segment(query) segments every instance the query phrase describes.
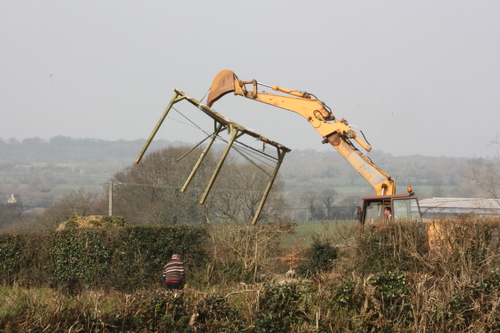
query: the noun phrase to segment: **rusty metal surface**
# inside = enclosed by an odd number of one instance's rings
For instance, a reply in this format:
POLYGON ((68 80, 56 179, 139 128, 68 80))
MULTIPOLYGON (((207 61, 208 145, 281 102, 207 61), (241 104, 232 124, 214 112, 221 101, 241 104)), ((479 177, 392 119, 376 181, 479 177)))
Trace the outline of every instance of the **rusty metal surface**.
POLYGON ((211 87, 210 92, 207 98, 207 103, 208 107, 211 107, 215 101, 216 101, 226 94, 230 92, 234 91, 234 80, 235 76, 234 72, 228 70, 224 70, 219 73, 214 79, 211 87))

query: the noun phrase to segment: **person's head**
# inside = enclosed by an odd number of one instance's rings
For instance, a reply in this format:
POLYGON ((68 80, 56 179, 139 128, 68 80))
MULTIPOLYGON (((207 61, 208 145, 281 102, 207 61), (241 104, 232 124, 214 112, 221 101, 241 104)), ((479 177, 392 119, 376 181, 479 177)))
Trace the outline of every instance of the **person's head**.
POLYGON ((384 213, 386 216, 390 216, 391 214, 391 207, 385 207, 384 209, 384 213))
POLYGON ((172 256, 172 260, 173 259, 179 260, 180 259, 180 255, 178 254, 173 254, 172 256))

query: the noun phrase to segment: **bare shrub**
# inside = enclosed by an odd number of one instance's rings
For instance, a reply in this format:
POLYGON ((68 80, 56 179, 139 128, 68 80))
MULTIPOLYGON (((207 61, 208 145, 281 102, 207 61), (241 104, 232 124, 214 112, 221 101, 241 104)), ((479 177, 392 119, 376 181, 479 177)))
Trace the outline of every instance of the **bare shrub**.
POLYGON ((81 188, 65 196, 58 202, 49 206, 37 219, 46 227, 56 227, 60 223, 69 219, 75 213, 83 216, 97 214, 103 214, 100 206, 101 198, 99 194, 86 192, 83 188, 81 188))
POLYGON ((269 273, 273 262, 275 262, 280 252, 279 248, 281 235, 289 231, 284 231, 277 225, 245 226, 219 225, 213 225, 208 228, 211 242, 210 249, 214 263, 207 270, 207 280, 214 283, 253 282, 259 281, 269 273))
POLYGON ((499 264, 500 230, 500 220, 496 219, 481 220, 472 218, 465 220, 458 219, 450 220, 440 220, 434 221, 427 226, 428 233, 431 244, 431 250, 427 258, 427 266, 435 275, 452 276, 468 276, 473 275, 476 271, 499 264))
POLYGON ((353 269, 360 273, 368 273, 398 269, 406 271, 409 270, 420 270, 426 268, 425 256, 428 251, 428 244, 426 230, 424 224, 418 222, 406 221, 397 221, 393 222, 383 222, 375 224, 366 225, 357 238, 357 255, 354 261, 353 269))

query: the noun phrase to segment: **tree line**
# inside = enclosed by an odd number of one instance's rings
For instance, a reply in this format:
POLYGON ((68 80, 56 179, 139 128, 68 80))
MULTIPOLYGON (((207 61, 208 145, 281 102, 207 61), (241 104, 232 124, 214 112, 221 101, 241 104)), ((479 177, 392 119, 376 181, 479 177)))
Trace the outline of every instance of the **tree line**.
MULTIPOLYGON (((114 215, 122 216, 128 222, 134 225, 157 225, 200 224, 218 222, 245 223, 253 218, 264 191, 269 181, 269 176, 262 169, 266 167, 241 162, 231 157, 225 163, 204 206, 198 203, 217 162, 213 154, 208 154, 198 170, 192 183, 184 194, 180 191, 200 153, 200 149, 195 149, 179 162, 175 161, 191 150, 186 146, 177 147, 171 146, 153 152, 145 157, 140 164, 133 164, 115 173, 99 192, 89 192, 82 188, 65 195, 58 201, 50 205, 39 215, 33 218, 37 223, 46 227, 54 227, 67 220, 74 213, 82 215, 107 215, 111 208, 114 215)), ((287 205, 282 194, 283 182, 277 179, 260 216, 262 222, 277 222, 287 219, 287 205)), ((5 206, 10 208, 15 206, 5 206)))
MULTIPOLYGON (((186 193, 178 193, 198 154, 177 163, 173 161, 180 156, 167 157, 157 153, 166 146, 172 155, 182 154, 182 144, 156 140, 150 145, 151 159, 135 167, 132 163, 144 144, 145 140, 125 141, 110 141, 91 139, 75 139, 59 136, 46 141, 36 138, 22 140, 0 140, 0 225, 5 225, 22 218, 39 220, 40 216, 54 214, 52 206, 66 205, 68 211, 107 213, 108 207, 108 188, 111 180, 115 194, 113 205, 115 214, 128 214, 135 220, 147 206, 146 212, 158 211, 147 218, 156 223, 176 223, 189 220, 206 221, 225 219, 247 220, 254 212, 256 203, 260 198, 265 177, 261 179, 254 175, 259 174, 236 155, 224 165, 226 177, 221 177, 205 205, 196 204, 204 190, 207 175, 214 166, 214 158, 208 159, 186 193), (18 200, 15 206, 6 202, 13 193, 18 200)), ((342 219, 348 217, 359 203, 359 196, 372 194, 372 189, 341 156, 332 150, 318 151, 308 149, 288 152, 280 171, 280 180, 274 187, 275 192, 280 192, 282 202, 274 205, 265 218, 279 215, 278 211, 287 211, 287 217, 297 220, 318 219, 342 219)), ((416 156, 396 157, 381 151, 372 151, 369 156, 379 167, 396 179, 403 192, 406 185, 413 185, 420 198, 436 196, 467 197, 483 196, 495 198, 498 191, 498 158, 463 158, 416 156)))

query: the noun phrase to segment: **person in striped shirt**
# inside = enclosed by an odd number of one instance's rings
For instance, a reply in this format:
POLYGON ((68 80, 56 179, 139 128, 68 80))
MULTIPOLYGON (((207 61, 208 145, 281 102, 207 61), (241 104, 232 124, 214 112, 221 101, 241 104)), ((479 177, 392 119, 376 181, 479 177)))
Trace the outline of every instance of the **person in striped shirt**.
POLYGON ((184 263, 180 261, 180 255, 174 253, 171 260, 164 266, 163 273, 165 286, 167 290, 183 289, 186 281, 185 276, 184 263))

